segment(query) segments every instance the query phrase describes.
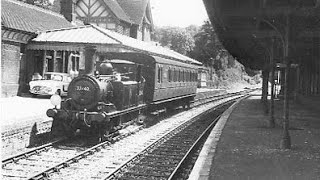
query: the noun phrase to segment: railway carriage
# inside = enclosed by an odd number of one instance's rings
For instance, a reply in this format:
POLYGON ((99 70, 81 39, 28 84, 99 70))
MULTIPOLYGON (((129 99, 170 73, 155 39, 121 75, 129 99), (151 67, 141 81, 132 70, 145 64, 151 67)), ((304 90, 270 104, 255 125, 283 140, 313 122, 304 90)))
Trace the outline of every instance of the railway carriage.
POLYGON ((128 53, 114 53, 98 54, 99 58, 104 60, 102 61, 93 62, 93 59, 85 59, 86 63, 91 67, 96 66, 91 70, 86 70, 85 73, 74 79, 70 84, 68 90, 68 97, 64 101, 60 102, 59 97, 53 96, 53 104, 57 106, 60 104, 61 108, 55 108, 47 110, 47 115, 53 118, 52 134, 57 135, 69 135, 84 134, 94 136, 103 137, 112 131, 119 129, 124 122, 140 120, 141 115, 163 109, 173 109, 179 106, 189 106, 196 94, 197 82, 197 75, 198 67, 194 65, 172 59, 165 56, 153 55, 142 53, 126 52, 128 53), (59 102, 54 102, 55 97, 59 102))
POLYGON ((193 99, 196 94, 197 82, 197 75, 198 67, 194 65, 181 62, 163 57, 157 56, 153 56, 140 53, 111 53, 106 56, 109 59, 121 59, 128 60, 134 62, 138 64, 142 64, 142 75, 146 82, 144 90, 144 101, 148 104, 150 109, 156 108, 160 108, 168 105, 173 106, 188 105, 193 99))

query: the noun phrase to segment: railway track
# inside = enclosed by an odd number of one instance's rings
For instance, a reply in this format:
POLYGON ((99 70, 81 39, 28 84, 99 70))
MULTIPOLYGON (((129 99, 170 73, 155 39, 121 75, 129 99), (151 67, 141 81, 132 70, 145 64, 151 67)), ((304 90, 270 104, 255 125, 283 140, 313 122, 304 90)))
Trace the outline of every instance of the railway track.
POLYGON ((179 127, 170 132, 169 132, 145 149, 124 163, 103 179, 113 179, 130 180, 134 179, 145 180, 154 180, 183 179, 187 179, 188 175, 192 169, 191 164, 195 163, 197 157, 197 153, 201 148, 207 137, 221 115, 234 101, 233 99, 231 102, 224 103, 210 112, 204 115, 202 114, 192 120, 180 125, 179 127))
MULTIPOLYGON (((138 152, 147 150, 156 142, 162 142, 158 141, 169 131, 175 132, 172 129, 182 129, 177 127, 184 123, 178 120, 174 122, 171 120, 163 126, 160 125, 153 128, 149 128, 138 131, 141 127, 135 130, 122 130, 127 132, 123 133, 122 137, 137 132, 136 134, 122 140, 116 145, 111 144, 110 141, 99 144, 89 148, 83 148, 58 145, 54 143, 44 146, 27 153, 19 155, 3 161, 2 172, 3 179, 47 179, 50 175, 50 179, 93 179, 91 178, 104 179, 110 177, 115 177, 114 175, 122 171, 120 168, 127 167, 128 159, 135 159, 135 157, 140 156, 138 152), (102 162, 105 166, 101 169, 102 162), (73 174, 77 176, 72 178, 71 178, 73 174), (142 142, 137 143, 137 139, 142 142), (171 127, 167 127, 169 123, 171 127), (126 147, 130 145, 130 149, 126 147)), ((213 101, 218 101, 222 99, 222 97, 212 97, 213 101)), ((121 139, 119 135, 111 140, 114 141, 121 139)), ((242 96, 239 94, 227 95, 230 96, 242 96)))
POLYGON ((119 132, 119 135, 109 139, 109 140, 96 145, 88 145, 85 141, 81 140, 77 141, 76 143, 74 139, 61 139, 51 143, 44 145, 23 153, 13 156, 2 161, 2 179, 38 179, 47 178, 50 173, 59 171, 61 169, 67 167, 72 163, 76 162, 83 158, 85 158, 96 151, 98 151, 102 148, 109 146, 110 144, 120 140, 125 137, 137 131, 143 127, 141 126, 131 127, 131 126, 119 132))

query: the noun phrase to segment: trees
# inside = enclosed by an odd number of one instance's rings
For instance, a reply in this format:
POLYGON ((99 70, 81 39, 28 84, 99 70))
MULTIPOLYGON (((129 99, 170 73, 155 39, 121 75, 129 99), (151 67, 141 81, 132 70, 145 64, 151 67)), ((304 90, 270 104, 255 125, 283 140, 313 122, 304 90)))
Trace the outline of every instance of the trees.
MULTIPOLYGON (((180 53, 186 55, 192 50, 194 46, 194 42, 193 35, 186 29, 174 27, 166 27, 164 28, 157 28, 155 29, 155 33, 154 40, 159 42, 162 46, 170 48, 170 49, 180 53)), ((194 30, 194 27, 190 29, 194 30)))
POLYGON ((172 34, 171 44, 171 48, 176 51, 180 53, 185 55, 193 49, 194 45, 194 40, 190 33, 189 33, 185 30, 180 30, 178 31, 174 31, 173 36, 172 34))
POLYGON ((53 3, 51 10, 57 13, 60 13, 61 8, 60 3, 61 0, 54 0, 53 3))
POLYGON ((215 65, 214 62, 218 54, 225 50, 224 49, 217 36, 212 26, 209 21, 205 21, 205 22, 202 26, 199 31, 194 37, 195 44, 194 48, 190 53, 191 57, 200 61, 206 65, 209 66, 218 66, 218 64, 215 65))
POLYGON ((41 7, 45 9, 51 9, 52 7, 52 2, 51 4, 50 0, 19 0, 19 1, 27 3, 36 5, 37 6, 41 7))
POLYGON ((208 67, 212 67, 215 69, 221 69, 222 63, 219 59, 218 55, 225 56, 225 51, 216 34, 213 27, 209 21, 205 21, 203 25, 200 28, 193 25, 186 28, 171 27, 159 28, 155 28, 155 41, 159 41, 162 46, 167 47, 182 54, 187 55, 201 62, 208 67))

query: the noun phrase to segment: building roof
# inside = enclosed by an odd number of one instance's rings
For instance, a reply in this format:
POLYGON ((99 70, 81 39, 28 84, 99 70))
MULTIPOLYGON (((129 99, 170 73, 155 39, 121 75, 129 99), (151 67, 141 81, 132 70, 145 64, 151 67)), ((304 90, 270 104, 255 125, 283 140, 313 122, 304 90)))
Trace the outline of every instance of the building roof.
POLYGON ((301 0, 297 1, 277 0, 251 1, 253 0, 238 0, 202 0, 207 10, 208 15, 216 33, 219 37, 219 40, 232 56, 236 57, 243 65, 252 69, 266 69, 266 64, 270 64, 269 60, 274 58, 274 62, 282 62, 289 58, 291 62, 300 64, 305 59, 319 58, 319 53, 317 58, 315 53, 310 52, 319 52, 320 43, 320 0, 301 0))
POLYGON ((72 28, 60 29, 47 31, 40 34, 35 38, 31 41, 35 43, 33 44, 31 43, 28 48, 33 49, 39 49, 43 48, 47 49, 54 46, 54 43, 61 45, 61 43, 71 43, 70 46, 65 48, 68 49, 75 47, 79 44, 96 45, 98 44, 107 46, 114 45, 115 48, 120 48, 132 52, 139 52, 152 55, 161 56, 165 56, 166 58, 178 60, 184 62, 196 64, 201 66, 201 63, 193 59, 163 47, 154 45, 148 42, 141 41, 118 33, 113 31, 108 30, 94 25, 88 25, 86 26, 76 27, 72 28), (47 44, 40 44, 45 43, 47 44))
POLYGON ((146 13, 147 7, 149 3, 149 0, 117 0, 117 1, 122 8, 124 10, 134 23, 135 24, 139 25, 141 24, 146 13))
POLYGON ((115 15, 115 16, 121 20, 122 20, 129 23, 133 23, 130 18, 131 17, 128 17, 124 10, 122 8, 118 3, 116 0, 104 0, 103 2, 106 4, 115 15))
POLYGON ((60 29, 51 30, 41 33, 35 38, 31 41, 38 42, 45 42, 72 43, 78 43, 99 44, 120 44, 120 42, 98 30, 92 25, 87 25, 89 26, 83 26, 70 28, 60 29))
POLYGON ((43 31, 53 29, 72 27, 74 26, 61 15, 57 13, 32 5, 14 0, 1 0, 1 22, 2 26, 23 31, 35 33, 39 31, 43 31))

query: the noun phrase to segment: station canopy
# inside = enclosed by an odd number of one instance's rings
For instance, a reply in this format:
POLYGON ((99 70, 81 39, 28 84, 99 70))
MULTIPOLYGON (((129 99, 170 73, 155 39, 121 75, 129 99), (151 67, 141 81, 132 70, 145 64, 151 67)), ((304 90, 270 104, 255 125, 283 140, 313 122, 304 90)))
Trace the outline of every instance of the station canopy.
POLYGON ((191 58, 171 50, 155 44, 155 42, 146 42, 135 39, 94 25, 87 25, 83 26, 68 28, 58 29, 42 32, 28 44, 27 48, 33 50, 46 50, 69 51, 81 51, 86 45, 95 46, 98 52, 104 53, 113 52, 139 52, 150 55, 155 56, 159 56, 174 60, 181 61, 186 63, 198 65, 202 65, 202 63, 191 58))

